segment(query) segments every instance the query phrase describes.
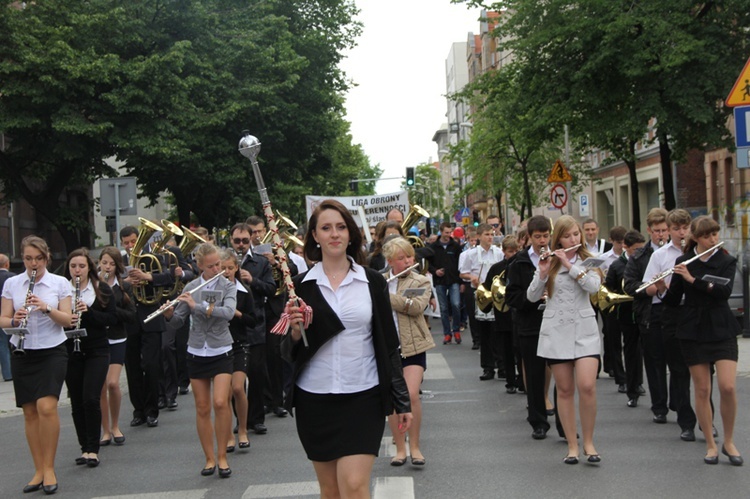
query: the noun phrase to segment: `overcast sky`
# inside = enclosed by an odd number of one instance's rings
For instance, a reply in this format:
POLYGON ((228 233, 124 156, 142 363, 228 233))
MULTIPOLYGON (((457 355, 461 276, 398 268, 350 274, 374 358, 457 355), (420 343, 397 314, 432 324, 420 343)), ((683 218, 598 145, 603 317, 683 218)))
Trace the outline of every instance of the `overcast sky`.
MULTIPOLYGON (((478 34, 480 10, 451 4, 446 0, 356 0, 360 11, 359 20, 364 23, 363 33, 354 49, 348 53, 341 67, 357 86, 347 94, 347 118, 351 123, 354 142, 362 145, 372 164, 379 164, 384 171, 383 177, 404 176, 405 167, 437 160, 437 148, 432 139, 434 133, 446 120, 446 103, 445 62, 452 43, 466 41, 469 31, 478 34)), ((401 180, 379 181, 376 189, 379 194, 400 190, 401 180)))

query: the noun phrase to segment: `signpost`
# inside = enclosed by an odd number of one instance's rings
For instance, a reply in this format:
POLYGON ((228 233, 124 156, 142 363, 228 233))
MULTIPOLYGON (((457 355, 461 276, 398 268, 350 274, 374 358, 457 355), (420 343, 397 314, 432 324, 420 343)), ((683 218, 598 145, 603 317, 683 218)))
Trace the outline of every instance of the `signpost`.
POLYGON ((566 206, 568 199, 568 194, 567 190, 563 184, 558 183, 552 187, 550 195, 550 199, 553 206, 558 209, 562 209, 566 206))
POLYGON ((461 220, 462 225, 467 226, 471 223, 470 218, 471 214, 469 208, 464 206, 461 210, 460 214, 461 220))

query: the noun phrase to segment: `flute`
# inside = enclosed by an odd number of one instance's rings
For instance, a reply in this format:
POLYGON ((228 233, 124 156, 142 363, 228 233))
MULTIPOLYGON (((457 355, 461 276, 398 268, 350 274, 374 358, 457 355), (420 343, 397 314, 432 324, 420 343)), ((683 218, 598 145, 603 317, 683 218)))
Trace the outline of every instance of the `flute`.
MULTIPOLYGON (((675 266, 655 276, 647 282, 643 283, 640 287, 636 289, 636 294, 644 290, 650 286, 656 283, 673 274, 675 270, 676 266, 675 266)), ((723 241, 710 248, 683 262, 681 265, 687 265, 698 259, 703 256, 717 249, 725 243, 723 241)))
POLYGON ((401 272, 392 276, 385 281, 388 282, 388 283, 397 278, 410 272, 419 266, 419 264, 417 263, 407 268, 401 272))
MULTIPOLYGON (((548 258, 556 256, 552 251, 548 249, 549 250, 539 256, 540 260, 545 260, 548 258)), ((576 250, 582 246, 582 244, 578 244, 568 248, 563 249, 566 253, 569 251, 576 250)))
MULTIPOLYGON (((180 301, 179 297, 172 300, 148 316, 143 322, 146 323, 159 316, 169 309, 176 305, 180 301)), ((187 293, 191 295, 202 288, 218 279, 220 277, 224 275, 226 271, 224 269, 215 276, 201 284, 192 290, 187 293)))

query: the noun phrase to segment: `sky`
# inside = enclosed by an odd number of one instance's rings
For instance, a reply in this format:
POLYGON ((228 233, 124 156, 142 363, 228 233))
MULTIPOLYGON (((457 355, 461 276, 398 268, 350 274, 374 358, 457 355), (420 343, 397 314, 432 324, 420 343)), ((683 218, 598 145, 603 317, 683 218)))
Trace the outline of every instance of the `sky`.
MULTIPOLYGON (((437 160, 437 145, 431 140, 434 134, 446 120, 446 101, 445 62, 453 42, 465 42, 470 32, 478 35, 480 10, 452 4, 447 0, 356 0, 360 13, 357 19, 364 24, 363 32, 357 41, 357 46, 347 52, 341 67, 356 86, 348 92, 346 100, 347 119, 350 123, 354 143, 361 144, 371 163, 384 170, 383 177, 403 177, 406 167, 437 160)), ((400 190, 401 180, 384 180, 378 182, 376 188, 378 194, 400 190)))

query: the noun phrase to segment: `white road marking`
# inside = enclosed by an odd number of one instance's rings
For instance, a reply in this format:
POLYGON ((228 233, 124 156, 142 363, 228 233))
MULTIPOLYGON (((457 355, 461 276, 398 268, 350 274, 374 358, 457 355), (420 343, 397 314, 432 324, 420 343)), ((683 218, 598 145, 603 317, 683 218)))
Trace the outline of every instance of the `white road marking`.
POLYGON ((102 496, 94 498, 93 499, 162 499, 203 499, 206 495, 209 489, 191 489, 193 490, 160 492, 148 493, 142 493, 125 495, 111 496, 102 496))
POLYGON ((375 479, 373 494, 373 499, 414 499, 414 483, 412 477, 384 477, 375 479))
POLYGON ((244 499, 276 498, 305 496, 312 495, 320 495, 319 485, 317 481, 307 481, 305 482, 293 482, 273 484, 252 485, 247 488, 242 497, 244 499))
POLYGON ((427 370, 425 371, 424 378, 426 380, 449 379, 455 379, 455 377, 448 365, 447 361, 443 355, 439 353, 426 353, 426 358, 427 370))

